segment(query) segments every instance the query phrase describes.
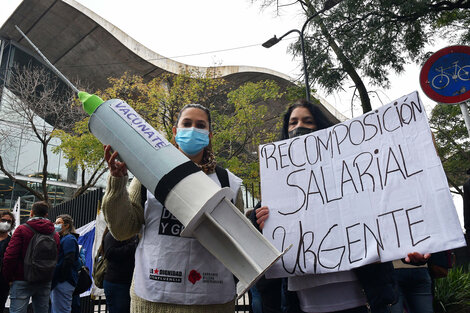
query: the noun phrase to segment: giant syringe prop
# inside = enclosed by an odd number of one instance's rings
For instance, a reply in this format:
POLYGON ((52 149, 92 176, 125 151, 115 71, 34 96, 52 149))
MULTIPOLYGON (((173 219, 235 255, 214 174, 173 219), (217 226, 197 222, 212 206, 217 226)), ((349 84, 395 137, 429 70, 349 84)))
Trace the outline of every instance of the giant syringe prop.
POLYGON ((229 200, 232 196, 231 188, 221 188, 205 174, 188 158, 169 142, 142 118, 123 100, 115 99, 104 101, 97 96, 80 91, 61 73, 47 59, 19 28, 15 27, 58 76, 77 93, 85 111, 90 115, 89 131, 104 144, 111 146, 114 151, 118 151, 120 159, 126 163, 127 167, 139 180, 185 227, 180 236, 195 238, 239 279, 236 293, 239 297, 271 266, 288 250, 281 253, 261 235, 229 200))

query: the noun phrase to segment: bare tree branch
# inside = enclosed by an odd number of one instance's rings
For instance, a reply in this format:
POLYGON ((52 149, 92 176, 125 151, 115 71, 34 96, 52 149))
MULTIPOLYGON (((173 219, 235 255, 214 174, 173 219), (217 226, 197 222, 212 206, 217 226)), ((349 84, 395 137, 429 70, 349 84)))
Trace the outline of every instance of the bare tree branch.
MULTIPOLYGON (((17 183, 40 199, 48 201, 48 190, 47 186, 49 158, 48 153, 48 147, 52 138, 51 133, 56 129, 70 130, 75 122, 83 118, 84 114, 81 109, 75 104, 73 99, 74 95, 72 91, 59 82, 55 76, 50 71, 43 67, 34 67, 30 65, 22 67, 15 65, 11 72, 10 79, 6 87, 10 91, 4 103, 8 111, 12 113, 12 118, 22 128, 17 131, 27 140, 29 140, 28 135, 37 140, 41 143, 41 154, 43 162, 41 172, 37 173, 27 173, 33 175, 42 177, 41 186, 42 194, 27 185, 14 178, 15 173, 8 171, 3 165, 2 159, 1 170, 8 178, 17 183)), ((0 159, 6 152, 0 151, 0 159)))

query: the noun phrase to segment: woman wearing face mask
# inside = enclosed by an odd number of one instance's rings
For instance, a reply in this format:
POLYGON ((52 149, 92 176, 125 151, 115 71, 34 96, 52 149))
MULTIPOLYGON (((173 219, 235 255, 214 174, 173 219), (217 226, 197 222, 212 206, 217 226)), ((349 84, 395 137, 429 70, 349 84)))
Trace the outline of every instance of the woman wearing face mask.
MULTIPOLYGON (((381 313, 390 312, 390 307, 397 299, 396 288, 393 279, 393 267, 391 262, 371 264, 349 271, 337 272, 318 275, 296 276, 287 278, 288 290, 295 291, 298 299, 286 290, 285 286, 280 279, 276 280, 260 280, 257 286, 262 295, 263 308, 268 307, 263 313, 270 312, 310 312, 373 313, 381 313), (282 298, 289 299, 286 303, 281 303, 282 298)), ((306 101, 301 100, 290 106, 283 118, 283 126, 281 134, 281 140, 303 135, 332 126, 323 113, 314 105, 306 101)), ((253 219, 262 231, 265 222, 269 216, 269 208, 262 205, 255 213, 253 219)), ((417 253, 410 253, 405 260, 410 263, 419 263, 424 261, 431 255, 424 255, 417 253)))
POLYGON ((71 312, 72 300, 73 294, 78 278, 78 271, 80 267, 79 260, 79 248, 77 240, 79 235, 75 233, 75 229, 73 224, 73 220, 71 216, 67 214, 57 216, 54 227, 60 238, 60 247, 57 264, 55 270, 51 288, 51 313, 64 313, 71 312))
MULTIPOLYGON (((106 193, 103 199, 102 208, 110 231, 117 240, 125 240, 131 238, 140 232, 142 237, 137 247, 135 255, 135 267, 131 291, 131 312, 160 312, 215 313, 234 312, 235 282, 232 274, 214 257, 194 239, 181 237, 182 225, 151 193, 146 191, 135 177, 126 191, 127 171, 125 164, 116 160, 117 152, 111 154, 110 147, 105 146, 105 155, 110 171, 106 193)), ((205 173, 218 184, 231 188, 237 197, 233 200, 239 209, 244 210, 240 191, 241 180, 230 172, 216 166, 215 158, 211 148, 212 129, 209 109, 197 104, 191 104, 185 106, 180 112, 173 130, 174 144, 205 173)))
MULTIPOLYGON (((11 238, 10 231, 14 229, 15 225, 15 217, 11 212, 7 211, 3 211, 0 215, 0 270, 3 263, 3 257, 6 249, 11 238)), ((9 286, 8 282, 4 279, 3 275, 0 275, 0 312, 4 312, 5 303, 8 297, 9 291, 9 286)))

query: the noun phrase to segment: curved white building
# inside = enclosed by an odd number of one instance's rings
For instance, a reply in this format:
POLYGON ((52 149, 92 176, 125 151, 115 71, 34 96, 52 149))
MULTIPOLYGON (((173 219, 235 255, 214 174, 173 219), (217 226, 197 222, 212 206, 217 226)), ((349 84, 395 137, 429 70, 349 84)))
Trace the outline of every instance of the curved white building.
MULTIPOLYGON (((0 102, 3 89, 13 63, 27 64, 33 56, 35 63, 44 63, 37 55, 14 26, 18 25, 50 61, 55 66, 68 78, 78 78, 89 86, 91 90, 106 88, 109 77, 119 77, 125 72, 138 75, 149 80, 165 73, 178 74, 187 70, 200 72, 215 71, 233 85, 238 86, 246 82, 254 82, 262 80, 274 80, 282 89, 292 84, 291 78, 286 75, 266 68, 243 66, 223 66, 212 68, 190 66, 167 58, 149 49, 132 38, 115 26, 74 0, 24 0, 0 29, 0 102)), ((23 136, 19 135, 18 140, 8 147, 7 167, 19 179, 32 182, 41 180, 28 177, 39 171, 36 167, 42 162, 38 148, 29 149, 34 143, 25 141, 23 136)), ((51 154, 50 172, 57 177, 49 184, 63 188, 74 187, 75 181, 65 167, 65 161, 58 156, 51 154)), ((0 173, 0 207, 11 207, 11 203, 16 197, 11 182, 0 173)), ((343 120, 343 116, 321 98, 321 108, 331 120, 343 120)), ((281 110, 288 104, 282 99, 270 104, 281 110)), ((0 103, 0 123, 6 123, 6 119, 1 116, 1 101, 0 103)))

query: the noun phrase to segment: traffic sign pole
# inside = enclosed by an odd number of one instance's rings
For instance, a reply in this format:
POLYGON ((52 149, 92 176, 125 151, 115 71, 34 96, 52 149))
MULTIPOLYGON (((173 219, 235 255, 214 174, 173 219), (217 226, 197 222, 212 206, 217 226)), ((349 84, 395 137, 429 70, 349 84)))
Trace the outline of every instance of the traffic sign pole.
POLYGON ((465 124, 470 138, 470 116, 468 110, 468 106, 466 102, 464 102, 460 104, 461 111, 464 118, 465 124))

